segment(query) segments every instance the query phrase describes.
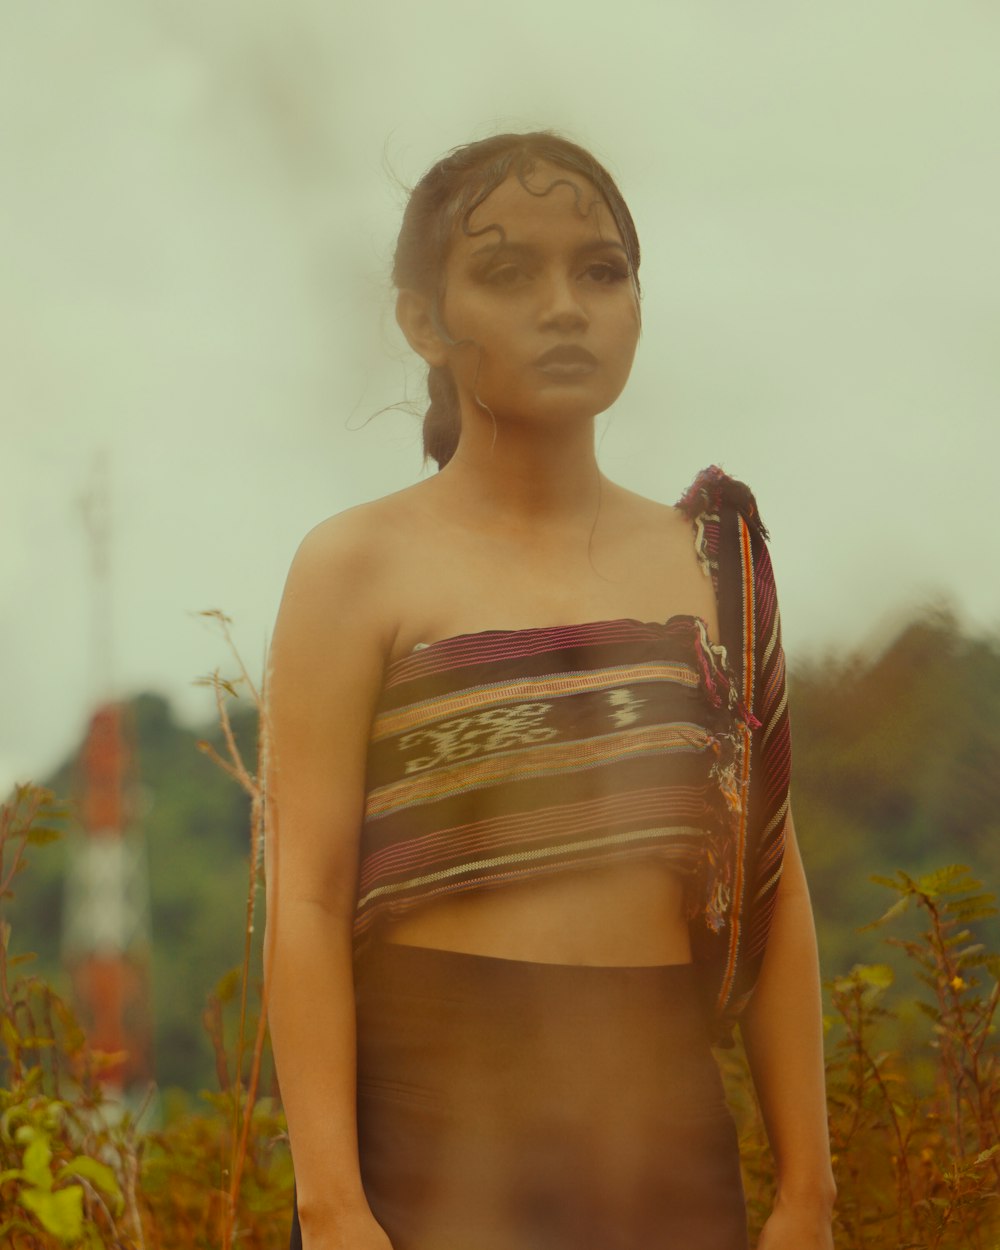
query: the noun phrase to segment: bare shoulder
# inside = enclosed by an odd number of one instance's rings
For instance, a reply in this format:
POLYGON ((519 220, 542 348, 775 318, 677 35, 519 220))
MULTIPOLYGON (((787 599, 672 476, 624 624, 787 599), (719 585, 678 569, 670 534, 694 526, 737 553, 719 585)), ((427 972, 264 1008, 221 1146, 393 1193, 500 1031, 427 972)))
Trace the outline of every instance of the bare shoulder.
POLYGON ((682 510, 677 507, 646 497, 612 482, 607 482, 608 498, 625 525, 637 531, 644 532, 653 537, 672 535, 685 543, 691 530, 691 523, 682 510))
POLYGON ((390 654, 398 627, 398 608, 395 591, 403 536, 413 531, 413 487, 332 515, 313 527, 303 538, 294 554, 285 584, 275 635, 294 633, 298 644, 308 641, 355 644, 365 652, 376 650, 381 661, 390 654))
POLYGON ((362 592, 377 572, 383 527, 381 500, 354 507, 329 517, 316 525, 304 536, 294 555, 289 573, 290 580, 295 579, 297 591, 321 595, 336 591, 346 582, 362 592))
POLYGON ((421 482, 391 494, 350 508, 326 518, 306 534, 296 554, 296 559, 330 561, 346 574, 360 563, 370 567, 372 560, 391 555, 400 522, 416 515, 426 484, 421 482))

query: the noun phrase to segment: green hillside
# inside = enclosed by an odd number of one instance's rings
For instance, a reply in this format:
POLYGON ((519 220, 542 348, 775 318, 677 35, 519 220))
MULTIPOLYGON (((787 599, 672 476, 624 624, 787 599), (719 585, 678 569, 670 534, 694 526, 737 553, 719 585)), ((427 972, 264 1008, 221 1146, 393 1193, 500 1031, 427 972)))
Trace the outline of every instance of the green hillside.
MULTIPOLYGON (((997 890, 1000 871, 1000 640, 965 636, 950 613, 933 611, 912 622, 877 656, 832 657, 797 667, 789 682, 793 743, 793 804, 816 911, 825 970, 830 976, 873 956, 874 935, 856 930, 881 912, 887 901, 885 890, 869 881, 872 874, 892 876, 899 867, 913 874, 953 862, 968 864, 989 890, 997 890)), ((1000 935, 1000 925, 986 925, 987 941, 1000 935)))

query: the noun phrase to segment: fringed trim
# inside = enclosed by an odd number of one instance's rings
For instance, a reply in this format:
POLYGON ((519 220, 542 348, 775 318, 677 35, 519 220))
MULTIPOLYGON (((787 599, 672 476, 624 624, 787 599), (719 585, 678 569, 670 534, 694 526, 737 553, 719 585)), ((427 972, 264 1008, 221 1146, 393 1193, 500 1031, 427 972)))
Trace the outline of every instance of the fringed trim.
POLYGON ((730 668, 725 646, 711 644, 704 620, 694 620, 692 632, 693 650, 705 696, 712 706, 725 714, 725 730, 713 734, 712 747, 715 757, 709 773, 714 783, 705 852, 697 882, 690 896, 689 919, 703 917, 710 930, 718 935, 726 926, 730 917, 738 831, 746 797, 743 784, 743 759, 748 728, 760 728, 760 723, 745 706, 730 668))
POLYGON ((705 920, 710 930, 717 935, 726 926, 731 908, 735 853, 743 800, 740 784, 743 736, 737 725, 732 733, 716 736, 713 746, 717 758, 709 771, 714 784, 715 812, 714 829, 707 839, 704 867, 705 873, 702 896, 705 920))
POLYGON ((704 915, 706 923, 711 931, 716 934, 720 933, 726 925, 731 905, 732 859, 730 851, 731 838, 714 837, 709 842, 706 855, 706 873, 704 915))
POLYGON ((724 645, 711 643, 704 620, 699 618, 695 623, 694 643, 695 653, 705 690, 712 705, 717 708, 725 707, 738 720, 751 729, 761 728, 761 723, 748 709, 740 696, 729 665, 727 650, 724 645))
POLYGON ((699 512, 694 519, 695 535, 695 550, 701 569, 705 576, 711 578, 713 574, 713 569, 711 560, 706 549, 705 520, 704 513, 699 512))
POLYGON ((745 483, 728 475, 717 465, 711 465, 699 473, 692 484, 676 504, 690 519, 695 520, 703 514, 717 513, 724 505, 733 506, 742 514, 749 526, 766 540, 770 537, 761 518, 753 492, 745 483))

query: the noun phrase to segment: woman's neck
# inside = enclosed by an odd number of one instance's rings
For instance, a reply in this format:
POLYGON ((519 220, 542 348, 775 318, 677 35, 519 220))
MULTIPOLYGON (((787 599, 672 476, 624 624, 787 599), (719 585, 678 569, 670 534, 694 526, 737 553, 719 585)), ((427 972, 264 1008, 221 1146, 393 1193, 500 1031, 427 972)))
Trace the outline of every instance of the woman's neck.
POLYGON ((567 527, 592 524, 603 486, 594 448, 594 424, 592 419, 545 430, 505 422, 495 439, 492 422, 466 423, 456 453, 435 479, 437 491, 465 514, 469 521, 529 529, 541 525, 567 527))

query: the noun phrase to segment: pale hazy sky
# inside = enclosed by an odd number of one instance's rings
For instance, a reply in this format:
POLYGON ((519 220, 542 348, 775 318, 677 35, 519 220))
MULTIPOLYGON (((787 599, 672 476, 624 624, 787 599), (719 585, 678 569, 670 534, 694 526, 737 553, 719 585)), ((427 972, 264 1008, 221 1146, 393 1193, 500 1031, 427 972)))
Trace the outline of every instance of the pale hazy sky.
POLYGON ((207 714, 207 695, 190 682, 215 666, 232 669, 219 638, 192 613, 219 606, 234 618, 237 645, 258 670, 290 558, 304 533, 328 514, 410 483, 421 473, 418 418, 382 407, 424 395, 392 319, 388 274, 403 192, 448 147, 503 129, 556 127, 593 149, 618 177, 643 239, 644 334, 631 384, 603 425, 602 463, 612 478, 670 502, 713 460, 752 485, 770 529, 790 658, 830 647, 875 647, 910 608, 941 592, 976 631, 1000 627, 1000 537, 994 514, 1000 443, 1000 74, 1000 8, 986 0, 841 0, 821 6, 794 0, 621 0, 616 4, 569 0, 325 2, 33 0, 0 8, 0 657, 0 785, 44 774, 76 741, 100 687, 88 542, 79 505, 101 448, 111 464, 112 694, 158 688, 186 719, 207 714))

